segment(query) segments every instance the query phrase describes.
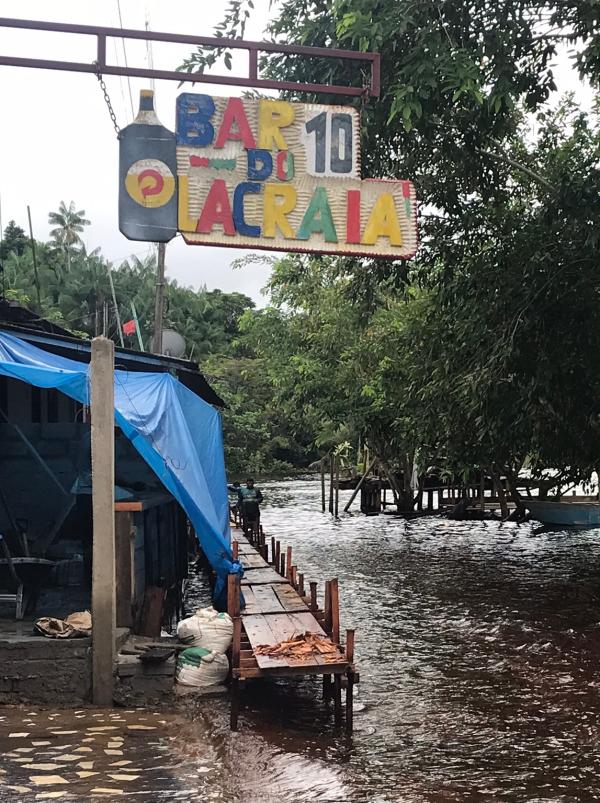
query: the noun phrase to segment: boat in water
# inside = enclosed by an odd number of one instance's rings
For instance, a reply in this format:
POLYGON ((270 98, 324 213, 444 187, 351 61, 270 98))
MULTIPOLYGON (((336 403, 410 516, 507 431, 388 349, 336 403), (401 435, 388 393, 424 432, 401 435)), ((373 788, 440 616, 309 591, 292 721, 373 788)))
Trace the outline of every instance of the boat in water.
POLYGON ((544 524, 585 527, 593 527, 600 526, 600 503, 597 496, 572 496, 559 499, 543 499, 533 498, 523 499, 525 506, 530 512, 532 517, 544 524))

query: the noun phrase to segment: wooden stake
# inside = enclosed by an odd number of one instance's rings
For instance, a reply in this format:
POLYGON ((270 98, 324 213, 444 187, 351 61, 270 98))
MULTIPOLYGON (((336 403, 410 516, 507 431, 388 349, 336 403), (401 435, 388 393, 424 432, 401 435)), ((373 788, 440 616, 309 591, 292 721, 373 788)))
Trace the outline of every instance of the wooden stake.
MULTIPOLYGON (((241 635, 242 623, 241 616, 238 615, 233 622, 232 658, 232 666, 234 669, 239 668, 240 664, 241 635)), ((239 584, 239 575, 238 578, 238 586, 239 584)))
POLYGON ((341 676, 338 674, 334 674, 334 716, 336 724, 340 724, 342 720, 341 680, 341 676))
POLYGON ((290 576, 290 581, 292 585, 296 590, 297 586, 297 567, 298 566, 294 565, 291 567, 290 576))
POLYGON ((240 683, 238 678, 234 676, 231 682, 231 697, 230 720, 230 729, 233 731, 237 731, 238 727, 239 705, 239 690, 240 683))
POLYGON ((275 542, 275 538, 273 535, 271 538, 271 561, 270 561, 274 566, 275 564, 275 559, 276 551, 275 542))
POLYGON ((350 669, 347 672, 346 699, 346 732, 350 735, 353 731, 353 698, 354 678, 354 674, 350 669))
POLYGON ((285 578, 286 576, 286 556, 283 554, 281 554, 280 559, 281 563, 280 564, 280 572, 281 576, 285 578))
POLYGON ((227 581, 227 610, 228 614, 232 619, 239 614, 239 592, 238 594, 238 598, 236 603, 236 579, 237 575, 229 573, 227 581), (235 612, 237 607, 237 613, 235 612))
POLYGON ((317 602, 317 582, 311 580, 309 584, 310 588, 310 611, 317 611, 318 607, 317 602))
POLYGON ((480 483, 479 494, 479 498, 482 515, 483 518, 485 515, 485 472, 481 471, 480 483))
POLYGON ((278 539, 275 544, 275 559, 274 564, 276 571, 280 571, 281 560, 280 559, 280 543, 278 539))
POLYGON ((332 697, 332 676, 324 673, 323 678, 323 700, 328 703, 332 697))
POLYGON ((339 518, 339 458, 336 458, 335 463, 335 499, 334 514, 336 518, 339 518))
POLYGON ((281 573, 287 578, 285 579, 291 580, 292 564, 292 547, 288 546, 286 550, 286 558, 287 574, 281 573))
MULTIPOLYGON (((324 513, 326 508, 325 497, 325 460, 326 459, 322 458, 320 463, 321 483, 321 504, 322 512, 324 513)), ((600 483, 599 485, 599 492, 600 490, 600 483)))
POLYGON ((332 640, 335 644, 339 644, 340 640, 340 620, 339 597, 339 592, 338 579, 336 577, 330 581, 329 590, 330 588, 330 606, 331 628, 331 634, 332 640))
POLYGON ((330 459, 330 474, 329 497, 329 513, 333 515, 334 509, 334 457, 332 452, 330 459))
POLYGON ((327 633, 331 636, 331 584, 330 580, 325 582, 324 605, 324 628, 327 633))
POLYGON ((232 544, 232 552, 233 560, 236 561, 238 560, 238 552, 239 546, 237 541, 233 539, 232 544))
POLYGON ((299 572, 298 575, 298 592, 301 597, 304 597, 305 592, 304 583, 304 573, 299 572))
POLYGON ((352 663, 354 659, 355 629, 346 629, 346 645, 345 650, 347 659, 349 663, 352 663))
POLYGON ((352 494, 350 499, 347 503, 344 508, 344 512, 348 512, 354 500, 358 494, 369 473, 373 470, 376 462, 376 458, 374 458, 364 472, 352 494))

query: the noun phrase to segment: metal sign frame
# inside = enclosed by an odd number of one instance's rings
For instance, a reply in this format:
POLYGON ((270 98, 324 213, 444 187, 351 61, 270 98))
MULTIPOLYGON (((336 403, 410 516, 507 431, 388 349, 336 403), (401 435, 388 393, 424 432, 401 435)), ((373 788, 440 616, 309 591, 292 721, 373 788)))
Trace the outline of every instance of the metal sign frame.
POLYGON ((380 57, 378 53, 282 44, 215 37, 206 37, 140 30, 27 20, 1 17, 0 28, 12 28, 93 36, 97 38, 96 49, 96 61, 88 63, 0 55, 0 65, 80 72, 86 73, 160 79, 196 84, 203 83, 349 96, 380 97, 380 57), (114 38, 164 42, 228 49, 246 50, 249 54, 247 77, 227 75, 194 73, 149 68, 112 65, 106 62, 107 38, 114 38), (258 71, 258 53, 272 53, 282 55, 296 55, 361 62, 370 67, 370 85, 363 87, 356 87, 274 80, 260 77, 258 71))

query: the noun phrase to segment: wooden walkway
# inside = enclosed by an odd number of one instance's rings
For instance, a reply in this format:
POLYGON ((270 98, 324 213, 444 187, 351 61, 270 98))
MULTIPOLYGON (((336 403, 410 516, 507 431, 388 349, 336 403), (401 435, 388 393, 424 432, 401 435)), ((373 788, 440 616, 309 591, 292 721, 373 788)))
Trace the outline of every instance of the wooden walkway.
POLYGON ((359 679, 353 664, 354 630, 347 630, 345 647, 340 644, 339 612, 339 596, 337 580, 328 581, 325 586, 324 604, 322 610, 317 603, 317 583, 310 583, 310 594, 305 593, 304 578, 292 563, 291 547, 282 554, 279 542, 271 538, 271 562, 268 561, 268 547, 262 534, 256 536, 256 546, 239 529, 235 529, 232 536, 233 553, 245 568, 241 584, 236 576, 229 576, 228 607, 234 622, 234 636, 232 650, 232 688, 231 728, 237 729, 240 683, 255 677, 294 675, 323 675, 324 698, 333 701, 336 720, 342 720, 342 685, 346 686, 346 727, 351 732, 353 723, 352 702, 353 686, 359 679), (313 653, 309 657, 273 656, 261 654, 257 647, 269 646, 273 647, 308 633, 314 634, 333 643, 338 649, 333 658, 313 653), (240 591, 245 604, 240 606, 240 591))

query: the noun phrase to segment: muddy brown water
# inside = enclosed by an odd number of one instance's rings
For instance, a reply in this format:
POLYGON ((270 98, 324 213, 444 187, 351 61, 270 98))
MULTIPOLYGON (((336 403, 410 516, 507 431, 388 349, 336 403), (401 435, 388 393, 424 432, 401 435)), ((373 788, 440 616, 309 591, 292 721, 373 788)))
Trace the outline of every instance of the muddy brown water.
MULTIPOLYGON (((321 594, 324 578, 339 577, 343 626, 356 626, 356 657, 362 679, 355 700, 355 735, 350 739, 334 727, 331 710, 322 702, 318 681, 250 681, 244 694, 239 733, 229 734, 227 698, 208 699, 190 711, 192 721, 166 713, 160 715, 161 728, 150 738, 124 739, 125 759, 146 770, 135 782, 122 782, 123 795, 114 799, 254 802, 395 803, 486 802, 573 803, 600 800, 600 530, 540 532, 533 526, 425 518, 408 521, 389 516, 344 518, 337 522, 319 512, 319 483, 299 480, 262 484, 264 530, 293 547, 294 560, 308 579, 318 580, 321 594)), ((206 598, 199 578, 191 588, 191 607, 206 598)), ((0 783, 0 800, 36 799, 35 795, 3 797, 0 783)), ((2 732, 7 722, 0 722, 0 746, 8 748, 2 732)))

